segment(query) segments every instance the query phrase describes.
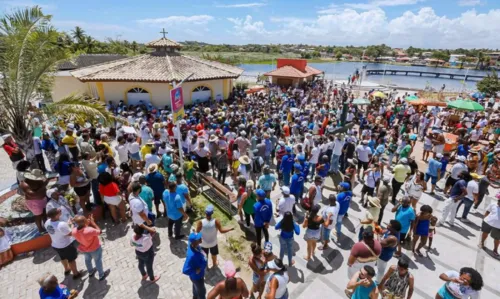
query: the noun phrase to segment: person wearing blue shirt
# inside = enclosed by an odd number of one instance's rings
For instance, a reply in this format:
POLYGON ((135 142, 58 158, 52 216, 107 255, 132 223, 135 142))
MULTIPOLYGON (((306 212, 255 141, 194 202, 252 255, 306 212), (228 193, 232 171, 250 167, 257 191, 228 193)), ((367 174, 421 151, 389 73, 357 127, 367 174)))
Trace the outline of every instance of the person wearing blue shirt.
POLYGON ((283 183, 286 187, 290 185, 290 179, 292 170, 294 163, 294 156, 292 153, 292 148, 288 146, 286 146, 286 153, 283 157, 280 166, 280 171, 282 172, 283 176, 283 183))
MULTIPOLYGON (((152 164, 149 168, 149 172, 146 176, 146 180, 149 187, 153 190, 154 196, 154 203, 156 210, 156 214, 158 218, 162 216, 159 209, 160 204, 162 201, 165 182, 165 177, 156 169, 158 168, 156 164, 152 164)), ((166 211, 166 207, 164 203, 164 212, 166 211)), ((164 213, 165 218, 167 213, 164 213)))
POLYGON ((168 226, 168 235, 170 239, 173 235, 172 232, 172 228, 174 228, 175 235, 175 239, 179 240, 185 236, 180 234, 182 224, 183 216, 185 220, 189 216, 185 213, 180 195, 176 191, 178 185, 174 182, 170 182, 168 186, 168 190, 163 191, 163 200, 167 208, 168 226))
POLYGON ((254 204, 254 224, 256 232, 256 239, 257 237, 256 243, 260 245, 261 244, 262 232, 264 232, 265 242, 269 242, 269 236, 268 229, 270 220, 271 221, 273 209, 272 208, 272 203, 270 199, 266 198, 266 193, 263 189, 259 189, 255 192, 259 200, 254 204))
POLYGON ((299 162, 301 167, 302 167, 302 174, 304 177, 304 182, 308 176, 310 168, 310 163, 306 161, 306 160, 305 156, 301 154, 297 158, 299 162))
POLYGON ((193 299, 206 299, 206 290, 205 286, 204 279, 205 270, 207 266, 207 259, 200 246, 202 242, 202 234, 200 233, 192 232, 189 236, 186 257, 182 272, 189 277, 193 285, 192 292, 193 290, 193 299))
POLYGON ((302 167, 300 164, 296 163, 295 165, 294 163, 294 173, 291 179, 290 189, 290 193, 295 197, 296 202, 298 202, 302 197, 304 185, 305 178, 302 172, 302 167))
POLYGON ((446 172, 446 169, 449 162, 450 154, 448 153, 444 153, 442 158, 440 159, 441 165, 442 163, 441 170, 441 177, 445 177, 444 176, 446 172))
POLYGON ((463 156, 467 158, 467 157, 469 153, 469 146, 467 142, 468 141, 464 141, 464 143, 457 146, 457 150, 456 154, 457 158, 459 156, 463 156))
POLYGON ((183 205, 184 210, 187 211, 191 208, 192 205, 189 193, 189 191, 188 187, 184 184, 183 183, 182 176, 178 175, 176 178, 177 187, 176 192, 181 198, 183 205))
POLYGON ((372 153, 375 153, 375 146, 376 144, 375 135, 371 135, 371 138, 368 143, 368 147, 370 148, 372 153))
POLYGON ((440 180, 441 175, 441 171, 442 163, 438 161, 441 160, 443 156, 440 152, 436 154, 436 159, 432 158, 430 158, 428 164, 428 168, 425 174, 425 180, 426 184, 431 178, 431 190, 430 194, 434 194, 435 187, 437 182, 440 180))
POLYGON ((281 230, 279 237, 280 245, 280 259, 283 260, 285 253, 285 249, 287 252, 289 263, 289 267, 294 264, 293 257, 293 247, 294 233, 299 236, 300 232, 300 226, 294 221, 293 216, 291 212, 287 211, 284 215, 282 220, 276 224, 275 229, 277 230, 281 230))
POLYGON ((265 165, 263 168, 263 175, 260 176, 258 180, 258 187, 263 190, 266 191, 266 195, 269 199, 271 195, 271 191, 275 189, 277 180, 276 175, 271 173, 269 165, 265 165))
POLYGON ((329 169, 330 169, 330 163, 327 155, 324 155, 321 159, 317 168, 318 174, 323 180, 327 177, 329 169))
POLYGON ((411 206, 411 202, 410 197, 406 196, 392 208, 392 212, 396 212, 395 219, 401 224, 400 237, 400 242, 398 243, 398 247, 397 251, 395 255, 397 257, 401 256, 401 245, 406 239, 413 222, 416 218, 415 211, 411 206))
POLYGON ((459 204, 462 200, 468 193, 467 188, 467 184, 472 178, 468 171, 462 171, 458 176, 458 181, 454 183, 453 187, 451 188, 449 197, 444 202, 444 206, 442 210, 442 216, 438 223, 439 226, 443 225, 448 219, 449 224, 453 227, 457 210, 459 204))
POLYGON ((342 222, 345 215, 347 217, 347 213, 350 206, 350 202, 352 198, 352 193, 350 190, 351 188, 349 183, 347 182, 343 182, 339 184, 339 188, 340 192, 337 196, 337 204, 339 204, 339 210, 336 225, 337 238, 340 242, 342 222))
POLYGON ((171 166, 173 162, 172 152, 173 152, 172 148, 167 148, 166 151, 166 153, 162 155, 161 161, 163 168, 168 174, 171 174, 173 172, 171 168, 171 166))

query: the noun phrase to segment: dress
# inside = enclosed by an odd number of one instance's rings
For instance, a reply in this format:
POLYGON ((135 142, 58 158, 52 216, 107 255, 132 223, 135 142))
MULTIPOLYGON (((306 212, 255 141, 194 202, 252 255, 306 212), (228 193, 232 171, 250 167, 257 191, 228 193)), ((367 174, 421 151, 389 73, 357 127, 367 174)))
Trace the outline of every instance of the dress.
POLYGON ((423 236, 427 237, 429 234, 430 221, 429 219, 427 220, 419 220, 418 224, 417 225, 415 234, 419 236, 423 236))
POLYGON ((404 298, 408 287, 409 285, 409 279, 410 275, 408 271, 404 276, 399 275, 399 271, 394 271, 388 279, 385 284, 385 289, 384 294, 389 294, 395 297, 396 298, 404 298))

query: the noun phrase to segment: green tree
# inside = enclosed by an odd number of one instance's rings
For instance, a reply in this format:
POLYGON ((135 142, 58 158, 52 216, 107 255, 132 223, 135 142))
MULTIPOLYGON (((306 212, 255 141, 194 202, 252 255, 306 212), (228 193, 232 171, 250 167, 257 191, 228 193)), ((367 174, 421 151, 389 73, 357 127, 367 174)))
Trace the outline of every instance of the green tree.
POLYGON ((468 57, 464 56, 460 56, 458 59, 458 60, 460 63, 460 69, 464 69, 463 68, 464 63, 468 61, 468 57))
POLYGON ((431 57, 435 59, 436 61, 436 66, 435 64, 436 68, 440 62, 439 61, 439 60, 444 61, 449 61, 449 55, 448 55, 444 52, 438 51, 434 51, 431 57))
POLYGON ((482 69, 482 65, 484 61, 484 56, 483 52, 479 52, 477 55, 477 63, 475 69, 479 69, 481 67, 482 69))
POLYGON ((76 26, 74 30, 72 30, 72 35, 76 43, 83 44, 85 36, 85 32, 81 27, 77 26, 76 26))
MULTIPOLYGON (((42 94, 47 94, 50 89, 51 83, 48 77, 55 70, 55 66, 62 61, 69 58, 69 54, 66 48, 58 42, 60 35, 50 24, 51 16, 43 14, 39 6, 28 8, 18 9, 0 18, 0 43, 2 47, 0 54, 0 75, 2 79, 0 83, 1 88, 0 99, 0 131, 11 133, 19 144, 26 152, 28 160, 33 157, 32 126, 28 111, 30 104, 42 94)), ((99 117, 106 122, 110 121, 113 117, 110 113, 106 111, 103 105, 86 101, 82 97, 74 95, 59 102, 49 105, 47 116, 70 117, 76 120, 81 119, 95 119, 99 117)))
POLYGON ((138 45, 136 41, 133 41, 131 44, 131 50, 132 50, 134 55, 135 55, 138 49, 138 45))
POLYGON ((97 45, 96 41, 90 36, 86 36, 85 39, 85 48, 88 54, 89 53, 93 53, 93 51, 97 45))
POLYGON ((496 96, 500 91, 500 81, 496 72, 497 71, 492 71, 492 73, 487 75, 487 76, 477 83, 477 87, 480 92, 484 93, 488 96, 496 96))

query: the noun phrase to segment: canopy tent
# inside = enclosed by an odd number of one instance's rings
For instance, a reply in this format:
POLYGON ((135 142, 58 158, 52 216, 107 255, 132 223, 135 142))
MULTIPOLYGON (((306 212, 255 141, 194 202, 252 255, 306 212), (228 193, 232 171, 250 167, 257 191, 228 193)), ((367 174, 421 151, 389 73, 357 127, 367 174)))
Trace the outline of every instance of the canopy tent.
POLYGON ((409 104, 416 106, 435 106, 446 107, 448 103, 437 100, 431 99, 415 99, 417 100, 409 101, 409 104))
POLYGON ((415 95, 410 95, 412 96, 408 96, 404 99, 407 101, 412 101, 420 99, 415 95))
POLYGON ((387 95, 380 91, 376 91, 371 94, 371 95, 376 98, 387 98, 387 95))
POLYGON ((469 100, 465 100, 459 99, 461 100, 457 100, 453 101, 447 103, 449 108, 453 108, 458 110, 473 111, 481 111, 485 110, 484 106, 474 101, 469 100))

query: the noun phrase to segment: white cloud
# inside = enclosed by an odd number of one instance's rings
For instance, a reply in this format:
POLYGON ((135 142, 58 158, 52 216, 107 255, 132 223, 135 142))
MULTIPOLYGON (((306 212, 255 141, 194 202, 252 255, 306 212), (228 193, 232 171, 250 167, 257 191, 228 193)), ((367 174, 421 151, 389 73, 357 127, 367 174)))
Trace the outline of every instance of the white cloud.
POLYGON ((165 26, 188 25, 204 25, 214 20, 214 17, 209 15, 195 15, 191 16, 172 16, 161 18, 154 18, 137 20, 137 23, 145 25, 150 25, 154 26, 161 25, 165 26))
POLYGON ((500 29, 500 9, 494 10, 484 13, 479 13, 472 9, 454 18, 436 15, 435 11, 429 7, 425 7, 415 12, 407 11, 398 17, 389 19, 385 11, 380 8, 359 11, 349 8, 340 9, 334 13, 326 14, 319 14, 315 19, 287 18, 271 18, 272 26, 268 27, 261 21, 256 21, 249 15, 244 18, 228 18, 233 25, 231 33, 239 37, 244 41, 252 40, 261 42, 286 43, 290 42, 329 45, 351 45, 386 44, 395 47, 456 48, 474 48, 482 47, 497 48, 500 43, 500 37, 497 33, 500 29))
POLYGON ((41 10, 44 11, 52 11, 57 9, 57 5, 55 4, 50 3, 44 4, 38 3, 31 1, 3 1, 0 3, 10 8, 20 8, 38 6, 43 9, 41 10))
MULTIPOLYGON (((425 2, 427 0, 374 0, 364 3, 345 3, 341 6, 348 8, 363 10, 368 10, 375 9, 381 7, 388 7, 401 6, 414 5, 421 2, 425 2)), ((318 13, 328 13, 329 9, 319 10, 318 13)), ((335 7, 339 7, 339 5, 331 4, 335 7)))
POLYGON ((482 3, 481 2, 480 0, 460 0, 458 4, 460 6, 476 6, 482 3))
POLYGON ((335 4, 330 4, 329 6, 318 11, 319 14, 333 14, 338 12, 340 7, 339 5, 335 4))
POLYGON ((267 3, 259 2, 253 2, 251 3, 232 4, 224 4, 216 5, 216 7, 223 8, 255 8, 265 6, 267 5, 267 3))

